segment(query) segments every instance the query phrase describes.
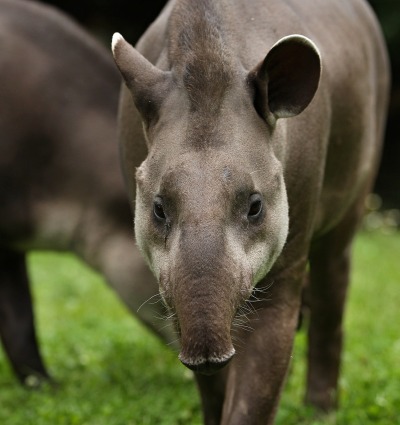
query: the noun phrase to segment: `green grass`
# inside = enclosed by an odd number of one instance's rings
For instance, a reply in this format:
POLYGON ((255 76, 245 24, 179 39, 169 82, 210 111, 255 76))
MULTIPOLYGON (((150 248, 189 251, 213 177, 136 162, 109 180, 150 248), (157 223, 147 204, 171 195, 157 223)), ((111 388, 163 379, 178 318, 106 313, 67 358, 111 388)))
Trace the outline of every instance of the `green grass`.
MULTIPOLYGON (((18 385, 0 349, 0 425, 177 425, 182 424, 199 425, 201 421, 198 395, 191 375, 179 362, 173 353, 141 326, 121 305, 99 276, 90 271, 70 255, 50 253, 37 253, 29 256, 41 348, 49 369, 58 382, 57 388, 46 386, 37 391, 28 391, 18 385)), ((277 420, 277 425, 393 425, 400 423, 400 234, 363 233, 358 237, 355 247, 355 263, 346 319, 346 344, 341 381, 341 407, 337 413, 316 420, 313 411, 302 406, 304 372, 305 336, 300 332, 296 339, 292 369, 283 397, 277 420)))

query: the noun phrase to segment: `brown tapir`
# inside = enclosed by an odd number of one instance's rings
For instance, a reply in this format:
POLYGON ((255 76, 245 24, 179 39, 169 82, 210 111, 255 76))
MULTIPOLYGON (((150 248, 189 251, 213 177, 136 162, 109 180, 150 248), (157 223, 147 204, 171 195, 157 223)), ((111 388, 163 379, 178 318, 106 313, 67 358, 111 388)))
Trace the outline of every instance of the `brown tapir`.
MULTIPOLYGON (((33 249, 70 250, 76 253, 88 264, 103 274, 111 285, 133 311, 158 291, 157 285, 134 244, 130 208, 119 165, 119 155, 116 134, 116 121, 121 78, 113 62, 111 54, 69 19, 52 8, 30 1, 0 0, 0 334, 6 351, 19 378, 23 381, 30 375, 48 376, 38 351, 34 328, 32 306, 25 260, 27 250, 33 249)), ((154 312, 146 303, 138 313, 146 323, 157 330, 165 325, 161 319, 157 322, 154 312)), ((160 331, 167 339, 168 327, 160 331)))
POLYGON ((120 107, 120 135, 124 170, 135 211, 135 230, 138 244, 158 280, 162 297, 175 316, 181 342, 180 361, 197 373, 206 424, 272 424, 288 366, 300 308, 302 288, 309 266, 311 307, 306 401, 325 410, 336 406, 342 334, 342 317, 349 272, 350 246, 363 209, 363 198, 370 189, 376 172, 384 129, 389 83, 388 58, 378 23, 365 1, 301 0, 172 0, 134 48, 116 33, 112 45, 115 60, 125 81, 120 107), (234 323, 245 314, 248 321, 242 328, 234 323))

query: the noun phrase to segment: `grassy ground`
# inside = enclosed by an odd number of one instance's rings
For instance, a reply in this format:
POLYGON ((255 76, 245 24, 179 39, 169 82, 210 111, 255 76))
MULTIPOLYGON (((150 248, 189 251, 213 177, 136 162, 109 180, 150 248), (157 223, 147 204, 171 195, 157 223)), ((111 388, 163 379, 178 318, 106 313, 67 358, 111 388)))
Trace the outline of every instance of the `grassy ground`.
MULTIPOLYGON (((38 391, 27 391, 18 386, 1 351, 0 356, 0 425, 158 425, 201 424, 201 417, 197 393, 190 373, 180 364, 175 355, 151 335, 128 314, 98 276, 87 269, 69 255, 39 253, 31 256, 30 261, 42 351, 49 369, 59 382, 57 389, 45 387, 38 391)), ((355 264, 346 320, 347 334, 341 385, 341 408, 336 414, 315 420, 313 412, 302 406, 304 368, 305 336, 301 332, 297 337, 293 357, 292 372, 285 390, 277 420, 278 425, 372 425, 400 425, 400 234, 364 233, 357 238, 355 253, 355 264)))

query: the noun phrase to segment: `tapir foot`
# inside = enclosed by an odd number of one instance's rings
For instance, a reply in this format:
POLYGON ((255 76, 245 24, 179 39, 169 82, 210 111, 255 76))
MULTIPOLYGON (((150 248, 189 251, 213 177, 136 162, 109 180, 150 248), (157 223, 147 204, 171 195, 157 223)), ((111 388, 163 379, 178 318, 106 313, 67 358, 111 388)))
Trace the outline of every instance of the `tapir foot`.
POLYGON ((320 412, 324 413, 328 413, 334 410, 338 407, 337 398, 337 393, 335 389, 324 391, 308 391, 305 399, 305 403, 315 408, 320 412))
POLYGON ((40 355, 35 332, 33 310, 28 278, 27 274, 24 254, 10 251, 0 251, 0 335, 5 351, 16 374, 21 383, 32 388, 39 386, 42 381, 50 379, 40 355))
POLYGON ((36 389, 40 388, 44 384, 49 384, 52 386, 57 387, 57 383, 48 375, 46 371, 45 370, 45 374, 40 374, 36 371, 32 371, 32 373, 24 375, 25 376, 19 376, 19 380, 23 386, 29 389, 36 389))

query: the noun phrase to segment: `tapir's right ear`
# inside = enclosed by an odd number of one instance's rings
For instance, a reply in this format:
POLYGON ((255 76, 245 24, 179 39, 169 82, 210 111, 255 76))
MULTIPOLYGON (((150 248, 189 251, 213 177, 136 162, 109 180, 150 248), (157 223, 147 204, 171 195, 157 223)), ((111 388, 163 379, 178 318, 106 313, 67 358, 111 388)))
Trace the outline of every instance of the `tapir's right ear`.
POLYGON ((114 33, 112 40, 112 50, 115 62, 121 73, 124 80, 132 95, 136 107, 140 113, 147 127, 152 121, 157 119, 160 106, 169 89, 171 80, 170 73, 162 71, 152 64, 122 37, 119 33, 114 33))

